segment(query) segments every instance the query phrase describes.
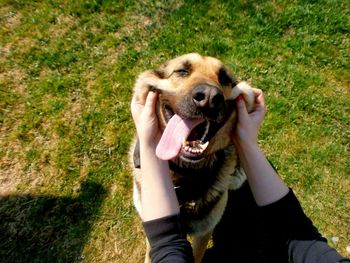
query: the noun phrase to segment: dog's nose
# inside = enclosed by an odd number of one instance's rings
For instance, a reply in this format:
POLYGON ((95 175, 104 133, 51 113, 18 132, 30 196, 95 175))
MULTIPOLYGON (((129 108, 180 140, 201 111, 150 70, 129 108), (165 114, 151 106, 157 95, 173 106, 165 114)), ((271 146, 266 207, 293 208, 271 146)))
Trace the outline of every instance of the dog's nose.
POLYGON ((204 84, 202 84, 195 87, 192 92, 192 97, 194 102, 197 107, 202 108, 211 109, 215 109, 222 105, 224 101, 224 97, 222 92, 217 88, 216 87, 204 84))

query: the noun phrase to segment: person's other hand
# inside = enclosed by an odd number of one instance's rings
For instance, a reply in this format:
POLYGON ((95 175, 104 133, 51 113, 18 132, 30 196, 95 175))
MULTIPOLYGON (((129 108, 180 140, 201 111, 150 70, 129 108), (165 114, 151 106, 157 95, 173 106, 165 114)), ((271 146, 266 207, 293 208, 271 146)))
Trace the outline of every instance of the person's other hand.
POLYGON ((149 91, 146 98, 145 102, 141 101, 138 97, 134 95, 131 102, 131 109, 132 115, 136 128, 138 137, 141 143, 153 146, 155 146, 158 144, 161 134, 159 128, 158 119, 156 113, 156 109, 157 99, 158 95, 156 91, 149 91))
POLYGON ((265 100, 262 90, 253 88, 255 99, 255 103, 253 112, 248 113, 244 100, 243 96, 241 95, 237 97, 236 102, 237 115, 238 119, 235 129, 230 135, 232 140, 236 146, 242 147, 248 144, 257 144, 257 140, 259 129, 266 112, 265 100))

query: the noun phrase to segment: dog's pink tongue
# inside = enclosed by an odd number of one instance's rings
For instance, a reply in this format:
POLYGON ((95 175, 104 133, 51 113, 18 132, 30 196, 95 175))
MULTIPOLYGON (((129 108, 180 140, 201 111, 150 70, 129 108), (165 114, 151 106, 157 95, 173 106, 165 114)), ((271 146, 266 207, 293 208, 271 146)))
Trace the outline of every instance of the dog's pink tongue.
POLYGON ((156 153, 157 157, 163 160, 169 160, 177 156, 182 146, 184 138, 186 139, 193 127, 194 127, 203 120, 197 119, 182 119, 179 115, 175 114, 169 121, 156 148, 156 153))

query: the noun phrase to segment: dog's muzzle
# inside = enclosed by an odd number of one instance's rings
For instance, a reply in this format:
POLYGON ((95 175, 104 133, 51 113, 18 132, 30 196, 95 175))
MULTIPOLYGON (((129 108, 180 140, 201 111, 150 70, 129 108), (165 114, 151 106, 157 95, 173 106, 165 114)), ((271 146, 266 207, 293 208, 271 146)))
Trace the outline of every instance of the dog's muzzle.
POLYGON ((204 84, 199 84, 193 89, 191 94, 192 96, 192 100, 196 108, 196 111, 206 118, 220 122, 225 108, 225 99, 222 91, 217 87, 212 85, 204 84))
POLYGON ((217 87, 209 85, 204 84, 200 84, 193 89, 192 94, 193 101, 197 107, 204 109, 213 110, 214 110, 219 107, 223 102, 224 104, 224 98, 223 94, 217 87))

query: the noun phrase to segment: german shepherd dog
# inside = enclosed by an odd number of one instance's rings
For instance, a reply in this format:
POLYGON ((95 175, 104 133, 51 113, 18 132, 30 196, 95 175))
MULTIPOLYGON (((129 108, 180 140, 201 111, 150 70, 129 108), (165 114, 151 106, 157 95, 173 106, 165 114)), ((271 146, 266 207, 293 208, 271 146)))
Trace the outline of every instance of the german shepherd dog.
MULTIPOLYGON (((195 53, 180 56, 169 61, 155 70, 148 70, 139 75, 134 87, 134 94, 145 100, 148 92, 152 88, 157 89, 159 93, 157 105, 157 112, 160 127, 163 131, 162 136, 156 150, 156 155, 161 159, 169 161, 170 175, 173 181, 180 207, 180 216, 185 232, 192 236, 192 244, 195 261, 200 263, 214 228, 220 220, 226 206, 229 189, 234 190, 240 188, 246 178, 243 170, 239 165, 236 151, 228 136, 235 124, 237 117, 235 106, 235 99, 238 95, 243 94, 248 110, 251 111, 254 104, 254 96, 250 86, 245 82, 238 82, 225 65, 217 59, 212 57, 205 57, 195 53)), ((133 167, 134 183, 134 191, 133 196, 136 209, 141 212, 140 198, 141 184, 140 161, 138 143, 136 138, 129 151, 133 167)), ((149 262, 148 251, 147 252, 145 262, 149 262)))

